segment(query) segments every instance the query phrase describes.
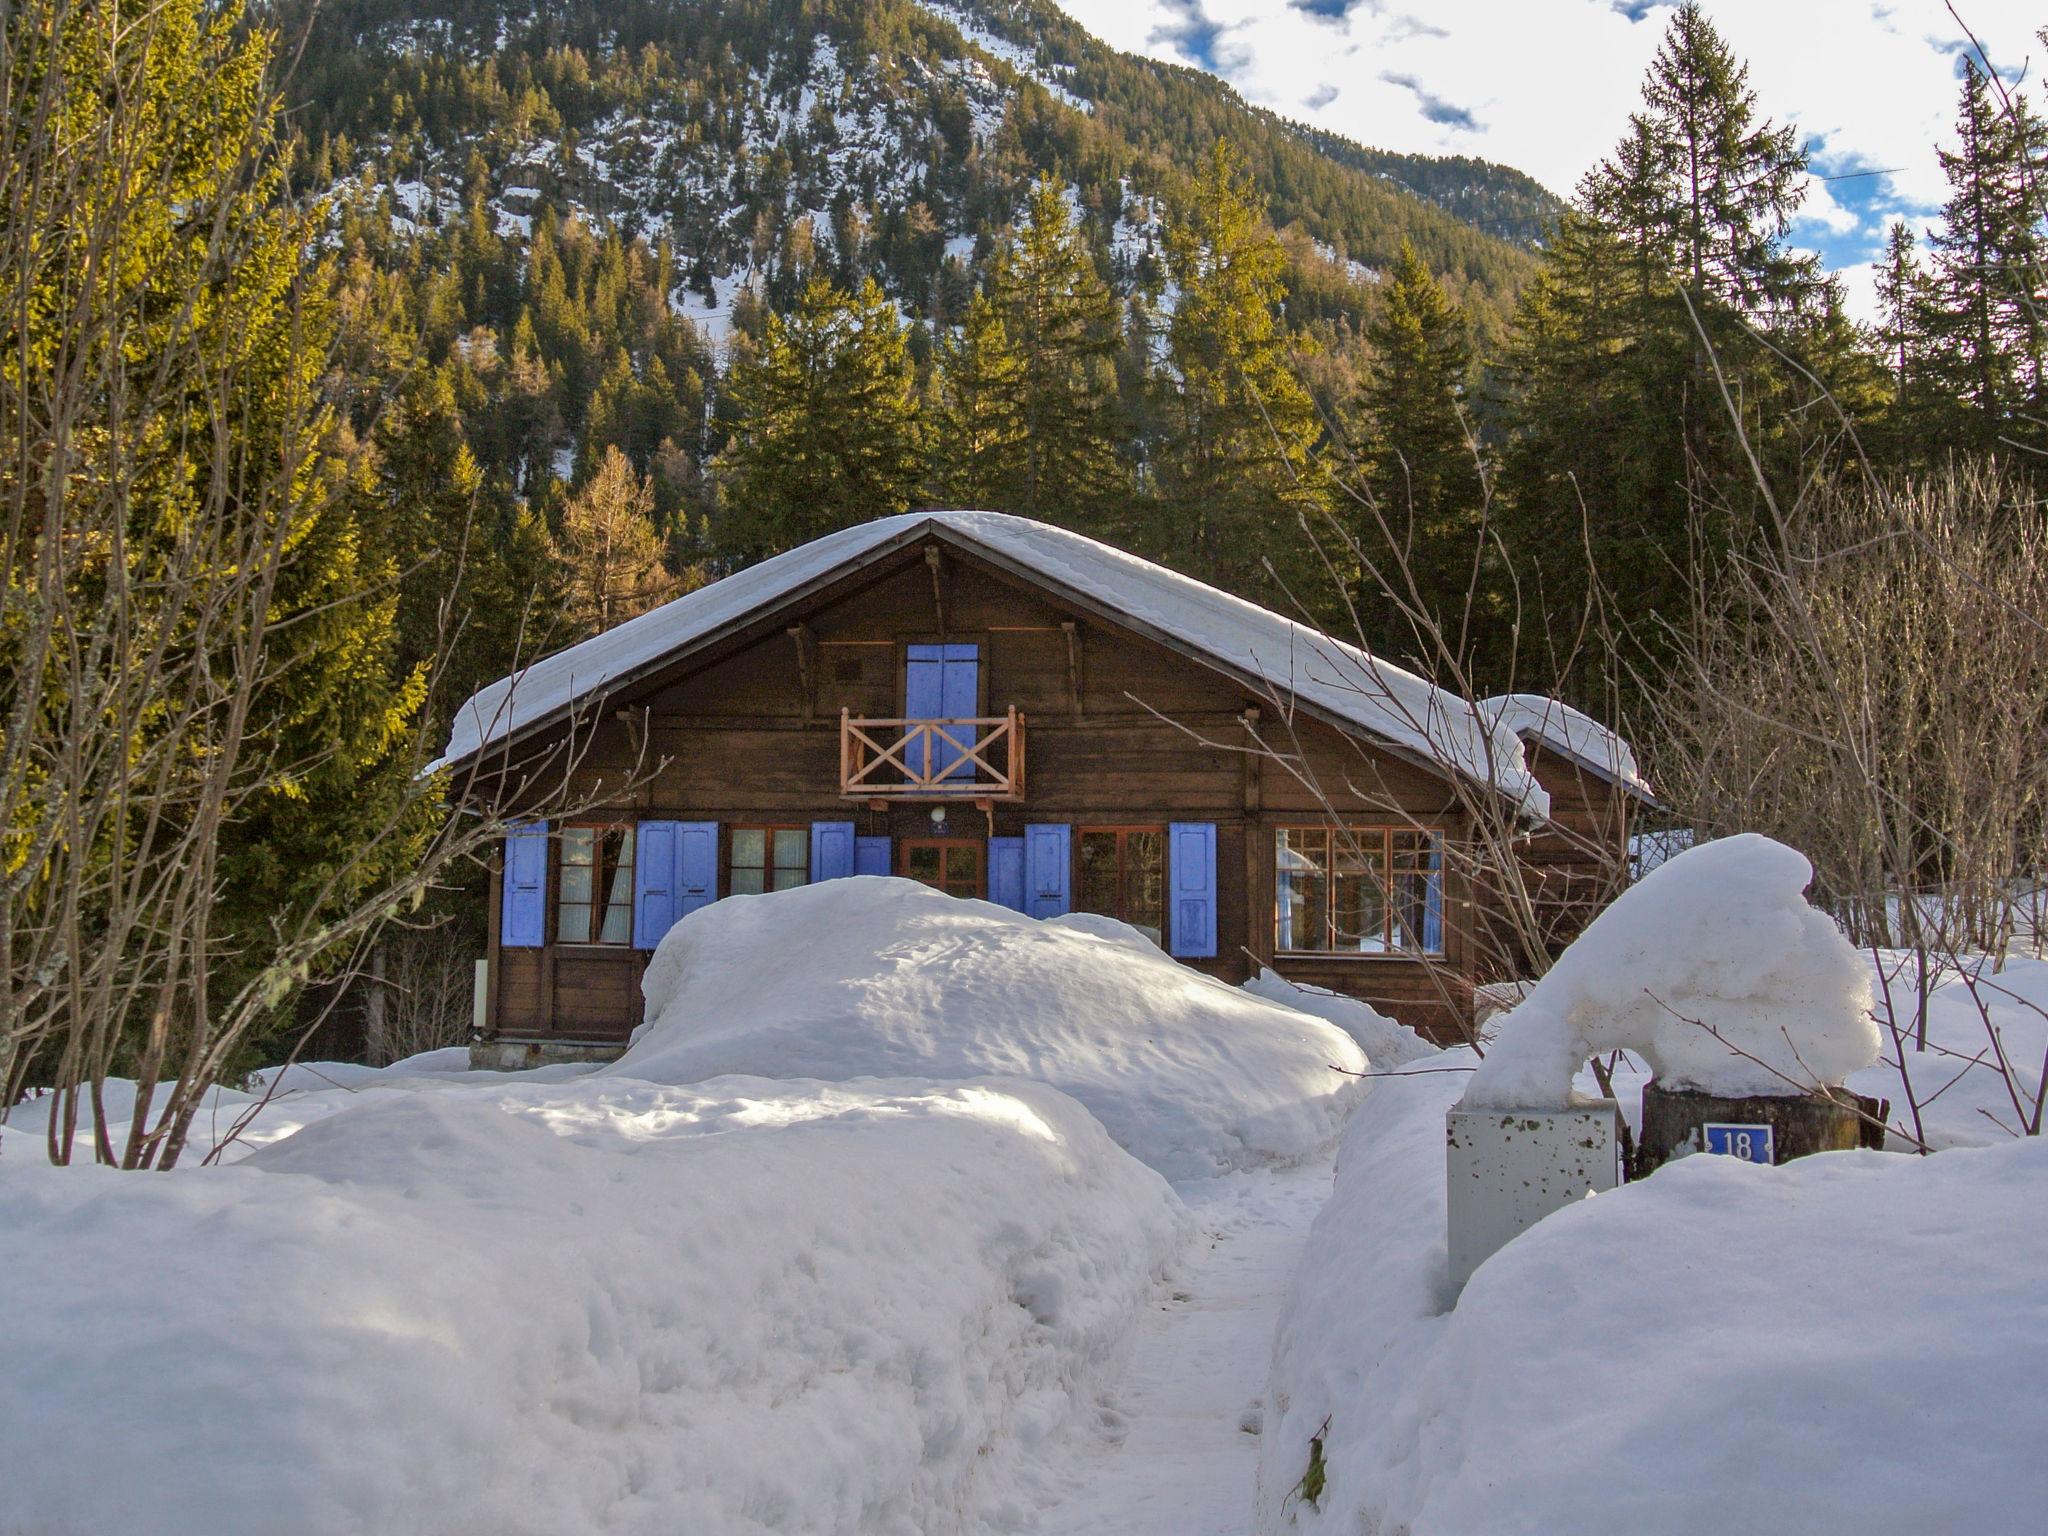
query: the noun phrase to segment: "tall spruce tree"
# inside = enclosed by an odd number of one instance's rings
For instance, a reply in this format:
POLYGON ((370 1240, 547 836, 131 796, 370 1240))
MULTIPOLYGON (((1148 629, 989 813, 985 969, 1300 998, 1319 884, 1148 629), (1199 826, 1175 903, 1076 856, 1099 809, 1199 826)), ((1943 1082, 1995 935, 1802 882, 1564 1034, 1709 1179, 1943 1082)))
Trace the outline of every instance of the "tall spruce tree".
MULTIPOLYGON (((118 1058, 152 1082, 180 1050, 191 1095, 228 1064, 197 1044, 242 984, 265 974, 259 998, 282 1019, 293 979, 271 970, 280 930, 312 930, 410 865, 425 825, 380 837, 411 796, 410 736, 424 700, 423 677, 396 654, 396 559, 349 490, 343 431, 320 386, 334 327, 333 273, 316 261, 322 212, 287 199, 280 103, 269 74, 276 38, 232 5, 166 0, 149 8, 109 3, 9 10, 0 55, 8 111, 0 121, 0 266, 10 274, 0 309, 1 501, 9 507, 8 582, 0 604, 0 698, 11 724, 8 763, 71 761, 60 801, 80 816, 8 892, 10 943, 52 917, 42 882, 90 871, 63 899, 98 951, 62 962, 124 973, 111 995, 76 980, 64 1074, 101 1074, 118 1058), (122 777, 136 761, 160 764, 147 787, 122 777), (183 893, 137 904, 139 888, 183 893)), ((0 1019, 0 1091, 8 1082, 10 1018, 0 1019)), ((12 779, 9 814, 31 810, 12 779)))
POLYGON ((1801 197, 1805 159, 1790 131, 1761 120, 1745 68, 1692 0, 1675 13, 1644 83, 1643 105, 1614 154, 1583 180, 1534 283, 1525 291, 1502 371, 1509 434, 1500 481, 1507 505, 1501 521, 1526 609, 1560 616, 1555 625, 1522 624, 1526 679, 1548 686, 1570 659, 1552 651, 1554 635, 1572 631, 1596 581, 1614 600, 1611 610, 1654 655, 1671 625, 1684 622, 1696 578, 1757 525, 1761 496, 1752 479, 1752 449, 1769 475, 1790 477, 1811 466, 1814 431, 1834 431, 1835 412, 1813 408, 1824 389, 1858 416, 1876 407, 1875 375, 1829 281, 1783 238, 1801 197))
POLYGON ((724 516, 722 542, 740 558, 757 558, 784 550, 831 531, 904 511, 918 498, 924 475, 919 399, 905 331, 894 307, 870 278, 851 296, 822 278, 811 279, 790 315, 769 317, 759 349, 736 358, 728 383, 733 435, 719 465, 724 516))
POLYGON ((1890 398, 1875 437, 1866 439, 1866 446, 1884 465, 1897 467, 1925 464, 1937 456, 1946 427, 1943 408, 1929 336, 1930 310, 1934 301, 1932 284, 1918 257, 1914 232, 1904 221, 1895 221, 1888 232, 1885 252, 1875 269, 1874 286, 1879 317, 1870 332, 1889 383, 1890 398))
POLYGON ((2039 308, 2047 250, 2042 235, 2041 161, 2048 148, 2040 121, 2016 94, 2008 104, 1995 96, 1990 79, 1976 61, 1966 55, 1954 148, 1941 151, 1941 165, 1952 190, 1934 238, 1930 301, 1925 308, 1934 375, 1956 405, 1949 437, 1979 453, 2005 453, 2048 445, 2048 429, 2039 411, 2048 383, 2043 377, 2043 347, 2039 308))
POLYGON ((1476 597, 1485 489, 1466 403, 1475 360, 1466 320, 1410 244, 1404 243, 1366 334, 1371 353, 1357 403, 1365 483, 1372 506, 1352 514, 1363 554, 1382 576, 1364 579, 1360 595, 1361 617, 1375 629, 1366 638, 1385 648, 1405 645, 1412 639, 1384 589, 1389 584, 1400 604, 1416 600, 1454 646, 1460 643, 1468 594, 1476 597))
POLYGON ((1168 333, 1168 373, 1162 381, 1164 434, 1157 448, 1159 552, 1171 563, 1225 589, 1284 603, 1265 570, 1267 561, 1292 600, 1319 612, 1334 600, 1315 551, 1329 508, 1327 479, 1314 453, 1321 429, 1314 401, 1289 366, 1289 341, 1280 316, 1285 257, 1238 153, 1219 139, 1197 176, 1170 210, 1165 235, 1168 273, 1179 294, 1168 333))
POLYGON ((994 300, 982 293, 971 298, 960 337, 941 346, 936 382, 932 482, 937 500, 952 507, 1023 510, 1013 499, 1028 455, 1026 419, 1022 401, 1026 371, 994 300))
POLYGON ((1793 127, 1758 120, 1756 95, 1748 83, 1748 73, 1695 0, 1684 0, 1672 19, 1645 81, 1643 115, 1661 196, 1643 211, 1658 223, 1675 259, 1677 275, 1697 301, 1711 299, 1752 318, 1772 317, 1814 296, 1819 283, 1817 258, 1792 251, 1783 242, 1790 215, 1803 199, 1802 179, 1808 162, 1793 127))
POLYGON ((1004 509, 1072 526, 1095 525, 1126 490, 1128 478, 1121 459, 1115 358, 1122 342, 1117 301, 1098 271, 1084 232, 1070 211, 1062 184, 1046 175, 1033 186, 1025 223, 1015 238, 998 249, 988 285, 1019 368, 1018 406, 1023 430, 1015 459, 999 495, 1004 509))

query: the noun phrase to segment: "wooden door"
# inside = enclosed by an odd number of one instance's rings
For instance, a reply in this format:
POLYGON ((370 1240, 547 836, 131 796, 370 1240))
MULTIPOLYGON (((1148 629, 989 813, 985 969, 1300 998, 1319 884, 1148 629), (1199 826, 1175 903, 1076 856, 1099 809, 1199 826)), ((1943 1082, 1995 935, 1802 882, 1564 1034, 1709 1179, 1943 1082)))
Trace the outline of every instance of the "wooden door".
POLYGON ((899 843, 899 872, 903 877, 924 883, 952 895, 979 899, 985 896, 985 843, 976 839, 948 838, 905 839, 899 843))

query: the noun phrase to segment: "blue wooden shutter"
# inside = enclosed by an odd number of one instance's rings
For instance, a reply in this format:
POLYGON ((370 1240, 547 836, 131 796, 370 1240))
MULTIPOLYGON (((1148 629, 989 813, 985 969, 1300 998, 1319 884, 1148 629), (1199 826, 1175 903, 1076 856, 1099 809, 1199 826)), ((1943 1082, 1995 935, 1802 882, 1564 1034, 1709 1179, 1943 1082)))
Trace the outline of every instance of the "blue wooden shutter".
POLYGON ((1170 912, 1170 954, 1185 958, 1214 958, 1218 950, 1216 827, 1210 823, 1174 823, 1169 828, 1169 874, 1173 896, 1170 912))
POLYGON ((1031 824, 1024 830, 1026 911, 1035 918, 1062 916, 1070 910, 1071 843, 1069 826, 1065 824, 1031 824))
POLYGON ((676 823, 675 892, 675 915, 679 918, 718 899, 718 879, 719 823, 714 822, 676 823))
POLYGON ((854 866, 856 874, 865 875, 888 876, 891 872, 891 839, 886 836, 857 837, 855 843, 854 866))
POLYGON ((1021 912, 1026 911, 1024 870, 1025 854, 1025 840, 1020 837, 996 837, 988 839, 988 889, 990 902, 1021 912))
POLYGON ((509 830, 505 840, 501 906, 501 945, 505 947, 540 947, 545 944, 548 853, 548 824, 544 821, 516 825, 509 830))
MULTIPOLYGON (((906 647, 905 718, 916 721, 969 719, 979 715, 979 646, 972 644, 917 644, 906 647)), ((921 753, 912 754, 913 765, 925 771, 940 772, 957 769, 961 777, 971 776, 971 765, 961 765, 961 752, 943 740, 934 740, 928 764, 921 753)), ((952 735, 966 741, 966 733, 955 730, 952 735)))
POLYGON ((638 823, 636 843, 633 947, 644 950, 654 949, 677 918, 676 893, 678 822, 644 820, 638 823))
POLYGON ((853 821, 840 822, 813 822, 811 829, 810 860, 810 878, 812 882, 852 876, 855 872, 855 829, 853 821))
POLYGON ((1432 837, 1427 864, 1425 908, 1422 939, 1424 952, 1440 955, 1444 949, 1443 914, 1443 845, 1440 837, 1432 837))

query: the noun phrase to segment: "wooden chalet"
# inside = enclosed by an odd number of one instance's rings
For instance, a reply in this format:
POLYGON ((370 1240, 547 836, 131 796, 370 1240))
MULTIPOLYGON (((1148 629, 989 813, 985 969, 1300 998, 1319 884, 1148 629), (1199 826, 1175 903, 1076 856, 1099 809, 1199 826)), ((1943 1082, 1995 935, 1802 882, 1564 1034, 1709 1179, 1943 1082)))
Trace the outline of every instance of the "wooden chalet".
POLYGON ((1443 850, 1466 832, 1458 778, 1514 800, 1540 826, 1557 792, 1579 812, 1640 789, 1620 744, 1593 723, 1546 754, 1541 717, 1496 718, 1310 628, 1074 533, 999 513, 908 514, 843 531, 714 583, 484 689, 458 712, 445 760, 480 801, 512 785, 598 799, 600 812, 516 828, 494 873, 480 1059, 503 1063, 616 1052, 642 1017, 638 983, 650 951, 677 918, 711 901, 855 874, 893 874, 1042 917, 1083 910, 1130 921, 1187 964, 1236 982, 1257 966, 1359 997, 1420 1028, 1452 1028, 1484 971, 1472 901, 1443 850), (1336 830, 1323 797, 1347 809, 1336 830))

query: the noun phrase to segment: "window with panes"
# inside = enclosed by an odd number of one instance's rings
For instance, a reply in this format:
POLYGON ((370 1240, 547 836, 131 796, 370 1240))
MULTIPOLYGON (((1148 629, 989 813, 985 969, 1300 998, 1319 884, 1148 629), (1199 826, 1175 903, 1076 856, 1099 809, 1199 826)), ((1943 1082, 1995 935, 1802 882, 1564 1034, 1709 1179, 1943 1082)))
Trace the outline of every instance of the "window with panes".
POLYGON ((633 918, 635 834, 632 826, 570 823, 562 828, 558 849, 556 891, 556 939, 559 943, 626 945, 631 943, 633 918))
POLYGON ((1284 953, 1441 955, 1444 946, 1442 836, 1437 830, 1411 828, 1302 826, 1276 829, 1275 949, 1284 953))
POLYGON ((1139 928, 1156 943, 1161 942, 1164 928, 1166 839, 1162 826, 1083 827, 1076 829, 1078 876, 1074 906, 1079 911, 1113 917, 1139 928))
POLYGON ((754 894, 797 887, 808 884, 810 829, 805 826, 734 826, 730 834, 728 889, 735 894, 754 894))

